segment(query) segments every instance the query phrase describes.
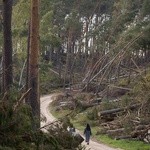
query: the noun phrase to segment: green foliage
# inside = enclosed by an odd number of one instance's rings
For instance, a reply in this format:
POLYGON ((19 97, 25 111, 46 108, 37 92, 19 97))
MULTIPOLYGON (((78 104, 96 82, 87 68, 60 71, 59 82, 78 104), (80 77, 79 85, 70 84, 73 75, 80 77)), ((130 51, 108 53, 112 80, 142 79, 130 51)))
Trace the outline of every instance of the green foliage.
POLYGON ((90 120, 97 120, 98 118, 98 110, 95 106, 93 109, 92 107, 92 110, 87 112, 87 118, 90 120))
POLYGON ((12 21, 12 32, 15 38, 20 37, 20 38, 23 37, 27 37, 29 22, 30 2, 29 0, 21 0, 14 6, 13 10, 12 21))
POLYGON ((149 96, 150 84, 150 76, 149 72, 146 76, 142 76, 140 80, 138 81, 134 87, 133 92, 132 92, 134 96, 135 94, 137 98, 138 96, 138 100, 144 101, 142 100, 146 101, 149 100, 149 96))
POLYGON ((31 150, 50 150, 48 149, 55 150, 59 150, 70 149, 74 150, 78 147, 79 143, 78 142, 66 129, 70 122, 68 120, 59 122, 56 123, 51 125, 46 133, 42 132, 40 129, 34 130, 33 129, 32 121, 33 119, 31 110, 29 106, 23 103, 18 103, 18 101, 21 95, 17 90, 12 88, 11 92, 3 98, 0 102, 0 149, 5 150, 14 150, 18 149, 31 150))
POLYGON ((59 39, 57 32, 58 34, 58 30, 57 26, 54 27, 52 23, 52 20, 54 15, 52 10, 50 11, 49 11, 44 15, 42 17, 40 24, 41 24, 40 27, 40 31, 41 39, 40 39, 42 44, 45 45, 50 45, 54 47, 59 47, 60 45, 60 37, 59 39))
POLYGON ((66 130, 67 129, 60 126, 62 125, 57 124, 55 125, 50 127, 48 131, 53 134, 58 144, 56 145, 60 146, 57 148, 55 148, 59 150, 59 147, 61 146, 65 149, 70 149, 74 150, 76 146, 77 148, 78 144, 78 141, 75 140, 73 136, 71 136, 71 134, 66 130))
POLYGON ((149 10, 150 6, 150 0, 145 0, 143 1, 142 10, 142 15, 145 16, 150 14, 150 8, 149 10))
POLYGON ((28 26, 28 24, 27 24, 29 20, 29 16, 30 12, 29 9, 30 11, 30 1, 28 0, 19 0, 17 4, 14 6, 13 11, 13 17, 12 21, 13 20, 12 22, 13 26, 17 27, 28 26))
POLYGON ((1 146, 0 145, 0 150, 16 150, 13 148, 7 147, 3 146, 5 147, 1 146))
POLYGON ((5 99, 2 100, 4 101, 0 101, 0 132, 2 133, 0 136, 0 145, 11 147, 13 149, 18 148, 24 145, 26 142, 22 139, 25 133, 30 133, 31 129, 32 129, 31 122, 31 109, 27 106, 24 104, 22 104, 18 107, 16 107, 16 106, 18 102, 17 102, 20 96, 21 95, 17 93, 17 90, 13 89, 12 89, 10 93, 7 95, 6 95, 5 99))
POLYGON ((130 83, 129 82, 128 79, 120 79, 119 84, 118 82, 118 86, 123 86, 121 87, 126 86, 130 83))
POLYGON ((84 113, 79 114, 75 117, 75 121, 74 119, 73 121, 78 123, 83 126, 85 126, 87 122, 89 122, 87 118, 86 112, 84 113))
POLYGON ((73 36, 77 38, 80 37, 81 32, 82 24, 79 20, 79 15, 77 11, 76 10, 72 10, 72 11, 66 18, 65 22, 65 26, 66 30, 69 30, 70 28, 72 35, 73 33, 73 36))
POLYGON ((51 93, 51 91, 57 88, 61 88, 63 84, 63 80, 59 78, 59 76, 50 71, 50 69, 52 65, 51 63, 42 62, 40 65, 40 90, 41 94, 47 94, 51 93))
POLYGON ((103 100, 103 102, 100 107, 101 110, 106 110, 113 109, 117 107, 115 103, 111 103, 106 99, 107 100, 103 100))

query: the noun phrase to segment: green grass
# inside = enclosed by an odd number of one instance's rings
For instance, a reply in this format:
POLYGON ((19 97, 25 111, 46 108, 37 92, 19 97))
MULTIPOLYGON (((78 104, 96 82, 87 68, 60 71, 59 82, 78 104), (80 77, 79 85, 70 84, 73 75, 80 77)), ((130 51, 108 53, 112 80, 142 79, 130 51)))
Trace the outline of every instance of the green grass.
MULTIPOLYGON (((112 139, 105 135, 96 135, 97 131, 101 130, 96 126, 95 127, 94 121, 88 120, 87 116, 86 118, 86 113, 80 113, 82 114, 78 114, 76 117, 71 119, 71 121, 77 129, 78 129, 82 132, 83 132, 86 124, 88 121, 91 124, 93 124, 92 129, 92 138, 94 138, 94 140, 99 141, 97 142, 103 143, 112 147, 116 148, 120 148, 124 150, 150 150, 150 144, 146 144, 140 141, 126 140, 118 140, 112 139)), ((71 111, 68 110, 63 110, 56 112, 54 108, 55 107, 50 106, 51 113, 56 117, 59 118, 63 117, 71 111)))
POLYGON ((66 116, 66 115, 70 113, 70 111, 69 110, 65 110, 55 111, 55 107, 54 107, 51 105, 49 105, 49 107, 51 114, 57 118, 61 118, 66 116))
POLYGON ((108 137, 109 136, 103 136, 105 135, 101 136, 99 136, 101 135, 97 136, 97 139, 102 142, 108 145, 110 145, 114 147, 118 147, 123 149, 126 150, 150 150, 150 145, 148 144, 146 144, 140 141, 123 140, 114 140, 108 137))

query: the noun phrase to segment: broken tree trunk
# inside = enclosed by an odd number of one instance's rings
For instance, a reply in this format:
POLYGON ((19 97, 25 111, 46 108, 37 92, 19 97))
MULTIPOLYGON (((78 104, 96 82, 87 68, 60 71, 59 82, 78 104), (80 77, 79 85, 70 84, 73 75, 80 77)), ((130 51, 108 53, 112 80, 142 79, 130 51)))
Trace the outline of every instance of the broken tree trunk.
POLYGON ((121 133, 126 130, 123 128, 118 128, 120 129, 109 130, 108 129, 106 133, 108 134, 121 133))
POLYGON ((127 111, 125 110, 131 109, 129 110, 135 109, 140 106, 139 104, 135 104, 128 107, 118 108, 117 108, 109 110, 105 110, 98 113, 99 116, 109 115, 110 114, 117 113, 123 111, 127 111))
POLYGON ((107 129, 106 134, 111 137, 121 136, 125 134, 125 128, 120 128, 118 129, 108 130, 107 129))

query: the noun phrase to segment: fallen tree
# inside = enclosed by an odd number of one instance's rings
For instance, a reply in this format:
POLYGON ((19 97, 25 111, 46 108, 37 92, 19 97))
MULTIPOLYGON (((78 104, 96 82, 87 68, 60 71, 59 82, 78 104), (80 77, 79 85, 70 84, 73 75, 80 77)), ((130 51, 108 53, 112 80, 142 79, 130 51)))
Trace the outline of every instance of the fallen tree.
POLYGON ((107 121, 108 118, 113 120, 117 113, 122 112, 124 112, 128 110, 133 110, 139 107, 141 105, 139 104, 135 104, 133 105, 121 108, 118 108, 107 110, 102 111, 98 113, 98 116, 102 119, 106 119, 107 121))

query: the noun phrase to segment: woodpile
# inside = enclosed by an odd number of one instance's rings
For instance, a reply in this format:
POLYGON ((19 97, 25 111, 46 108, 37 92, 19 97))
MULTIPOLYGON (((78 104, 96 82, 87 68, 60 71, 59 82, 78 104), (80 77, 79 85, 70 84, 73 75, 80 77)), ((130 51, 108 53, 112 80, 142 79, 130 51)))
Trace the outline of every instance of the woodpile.
POLYGON ((132 115, 127 113, 129 112, 135 114, 139 109, 142 106, 139 104, 136 104, 126 107, 112 109, 100 111, 98 114, 102 129, 101 131, 96 134, 106 134, 111 137, 117 140, 122 139, 135 139, 147 142, 148 143, 150 143, 150 124, 149 120, 145 120, 143 123, 140 118, 136 117, 134 118, 129 115, 132 115), (118 117, 122 119, 119 121, 118 117), (126 115, 128 114, 128 118, 126 115), (126 123, 125 121, 126 119, 126 123))

